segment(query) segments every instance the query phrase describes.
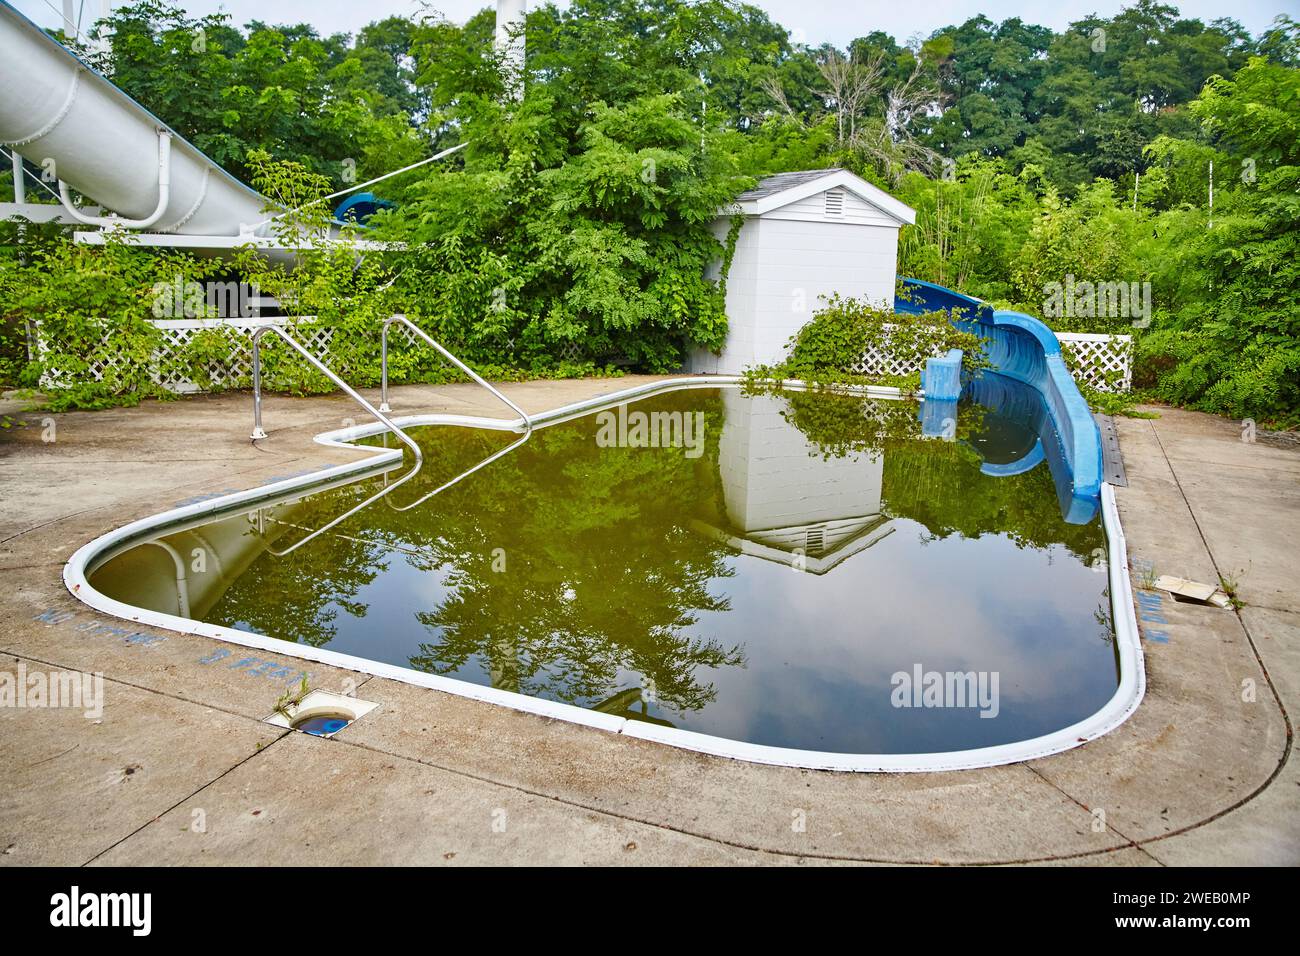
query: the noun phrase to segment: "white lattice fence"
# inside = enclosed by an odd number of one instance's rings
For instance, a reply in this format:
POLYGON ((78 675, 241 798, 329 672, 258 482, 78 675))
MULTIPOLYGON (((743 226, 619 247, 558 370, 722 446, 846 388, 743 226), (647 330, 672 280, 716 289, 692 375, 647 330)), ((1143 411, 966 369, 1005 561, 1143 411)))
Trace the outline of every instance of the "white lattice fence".
MULTIPOLYGON (((207 330, 228 330, 229 347, 224 354, 208 363, 206 371, 213 388, 226 388, 247 385, 251 377, 251 334, 259 326, 289 324, 290 320, 279 318, 252 319, 168 319, 152 320, 152 324, 162 332, 162 340, 153 353, 150 365, 150 377, 157 384, 174 393, 189 394, 203 391, 203 386, 188 379, 182 370, 185 353, 196 336, 207 330)), ((334 329, 330 327, 313 327, 314 318, 305 317, 293 320, 295 337, 309 353, 327 365, 331 364, 330 350, 334 329)), ((83 378, 99 382, 131 360, 106 349, 97 350, 83 378)), ((73 386, 68 376, 57 370, 47 370, 41 381, 42 388, 55 390, 73 386)), ((395 348, 415 346, 414 334, 400 325, 390 328, 390 345, 395 348)), ((38 324, 36 332, 37 352, 43 358, 58 347, 42 335, 38 324)), ((346 375, 347 369, 340 367, 339 372, 346 375)))
MULTIPOLYGON (((1132 336, 1091 333, 1056 333, 1071 372, 1077 383, 1089 386, 1099 391, 1126 392, 1131 389, 1133 344, 1132 336)), ((887 346, 868 349, 851 368, 854 373, 871 376, 903 376, 923 369, 927 356, 902 358, 891 355, 887 346)))
MULTIPOLYGON (((206 372, 214 387, 232 387, 246 383, 251 375, 250 335, 257 326, 286 323, 285 319, 163 319, 152 322, 164 335, 152 358, 150 375, 156 383, 173 392, 187 394, 203 390, 179 371, 180 359, 195 336, 206 330, 230 329, 230 347, 222 358, 210 362, 206 372)), ((1057 333, 1076 381, 1101 391, 1126 392, 1132 387, 1132 336, 1083 333, 1057 333)), ((887 345, 867 350, 851 369, 854 373, 871 376, 903 376, 923 369, 926 358, 898 358, 889 353, 887 345)), ((327 327, 313 328, 311 317, 296 320, 296 337, 313 356, 330 365, 330 347, 334 329, 327 327)), ((97 382, 132 359, 101 349, 96 355, 85 377, 97 382)), ((390 328, 392 347, 415 346, 414 335, 399 324, 390 328)), ((45 389, 60 389, 76 384, 57 371, 47 371, 40 384, 45 389)), ((37 351, 43 358, 55 346, 42 336, 37 326, 37 351)), ((580 350, 574 345, 560 357, 576 358, 580 350)))
MULTIPOLYGON (((897 357, 891 353, 887 342, 866 350, 858 361, 850 367, 850 371, 856 374, 867 376, 904 376, 923 369, 927 356, 919 356, 897 357)), ((884 325, 887 334, 892 326, 884 325)), ((941 354, 937 346, 933 354, 941 354)), ((941 330, 936 329, 936 337, 941 330)))
MULTIPOLYGON (((163 332, 163 341, 154 354, 152 377, 155 382, 172 391, 183 394, 203 391, 201 386, 187 379, 178 371, 171 371, 195 337, 205 330, 228 329, 230 345, 223 357, 207 363, 206 373, 214 388, 234 387, 251 379, 251 333, 257 326, 265 324, 284 325, 283 321, 269 320, 254 322, 241 322, 237 320, 160 320, 152 323, 163 332)), ((323 328, 308 332, 306 328, 300 328, 296 337, 313 356, 323 361, 327 359, 333 329, 323 328)))
MULTIPOLYGON (((150 377, 155 383, 172 392, 186 394, 203 391, 200 385, 186 378, 180 370, 181 360, 192 340, 202 332, 210 330, 229 330, 230 347, 223 356, 210 362, 207 371, 213 386, 228 387, 247 381, 251 374, 251 333, 258 325, 285 324, 283 319, 240 320, 236 319, 161 319, 151 323, 162 332, 162 340, 154 350, 150 363, 150 377)), ((97 349, 82 378, 97 381, 122 368, 127 359, 106 348, 97 349)), ((308 351, 325 361, 333 329, 323 328, 309 332, 300 326, 298 337, 308 351)), ((47 389, 65 388, 76 384, 61 370, 47 370, 41 380, 41 387, 47 389)), ((38 325, 36 331, 37 351, 42 358, 59 349, 61 343, 49 341, 38 325)))
POLYGON ((1069 367, 1077 383, 1089 386, 1099 391, 1114 392, 1127 392, 1131 390, 1133 345, 1132 336, 1095 333, 1057 333, 1069 367))

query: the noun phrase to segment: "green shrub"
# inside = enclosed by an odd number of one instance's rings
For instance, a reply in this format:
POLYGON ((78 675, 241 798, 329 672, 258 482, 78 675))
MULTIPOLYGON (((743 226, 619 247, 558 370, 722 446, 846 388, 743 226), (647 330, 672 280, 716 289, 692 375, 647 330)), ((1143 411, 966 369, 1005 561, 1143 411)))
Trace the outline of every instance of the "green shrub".
POLYGON ((867 351, 879 350, 908 365, 924 366, 925 359, 957 348, 963 352, 963 369, 968 372, 988 367, 983 337, 957 329, 946 312, 938 311, 911 316, 865 300, 835 294, 825 299, 825 305, 791 338, 788 358, 774 366, 761 366, 745 371, 751 383, 766 379, 797 379, 814 384, 880 384, 912 389, 919 387, 920 371, 902 375, 864 375, 852 369, 867 351))

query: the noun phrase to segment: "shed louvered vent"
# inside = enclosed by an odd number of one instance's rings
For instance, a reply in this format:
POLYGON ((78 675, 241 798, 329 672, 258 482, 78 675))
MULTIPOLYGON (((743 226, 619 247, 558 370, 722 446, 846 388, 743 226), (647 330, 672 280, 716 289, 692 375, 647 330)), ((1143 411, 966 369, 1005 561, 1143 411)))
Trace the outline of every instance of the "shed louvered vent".
POLYGON ((825 549, 825 545, 824 536, 825 526, 816 526, 806 530, 806 553, 815 556, 820 556, 825 549))
POLYGON ((842 216, 844 209, 844 194, 842 190, 836 189, 829 190, 824 194, 825 200, 825 214, 829 216, 842 216))

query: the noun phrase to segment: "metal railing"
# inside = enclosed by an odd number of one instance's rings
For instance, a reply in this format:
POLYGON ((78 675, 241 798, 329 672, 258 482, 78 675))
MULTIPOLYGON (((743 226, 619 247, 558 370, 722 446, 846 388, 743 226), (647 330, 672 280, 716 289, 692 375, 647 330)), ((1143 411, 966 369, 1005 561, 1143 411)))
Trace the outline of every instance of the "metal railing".
POLYGON ((403 315, 395 314, 383 322, 381 333, 381 399, 380 412, 392 412, 388 400, 388 330, 394 324, 401 324, 408 328, 479 385, 486 389, 520 416, 526 433, 531 432, 533 426, 530 418, 522 409, 403 315))
POLYGON ((284 550, 271 552, 278 557, 286 555, 327 531, 411 479, 421 468, 423 456, 418 444, 399 427, 371 404, 324 364, 310 353, 280 326, 267 325, 259 328, 252 334, 252 371, 254 398, 254 427, 251 438, 254 442, 268 437, 262 426, 260 340, 267 332, 274 332, 316 369, 352 398, 405 444, 414 454, 414 465, 402 478, 390 485, 386 481, 387 475, 385 471, 385 485, 381 490, 284 550))
POLYGON ((387 380, 388 376, 388 331, 393 324, 401 324, 407 327, 478 384, 486 389, 520 416, 524 431, 519 439, 407 505, 398 506, 389 501, 385 502, 395 511, 403 512, 415 508, 496 460, 504 456, 528 440, 533 430, 531 419, 522 409, 403 315, 397 314, 384 321, 381 332, 381 411, 389 412, 387 380))
POLYGON ((284 550, 267 549, 275 556, 284 556, 329 530, 414 477, 422 466, 423 456, 417 443, 384 414, 392 411, 388 401, 387 377, 388 331, 393 324, 403 324, 478 384, 486 389, 520 416, 523 432, 520 438, 407 505, 399 506, 389 503, 394 510, 402 512, 415 508, 515 449, 530 438, 534 425, 527 413, 403 315, 397 314, 384 321, 381 331, 381 404, 378 410, 279 326, 268 325, 257 328, 252 335, 252 372, 254 399, 254 427, 251 440, 257 441, 267 437, 262 425, 261 398, 261 361, 260 340, 267 332, 274 332, 310 364, 328 378, 410 448, 416 458, 413 468, 395 482, 389 485, 387 471, 384 472, 382 489, 284 550))

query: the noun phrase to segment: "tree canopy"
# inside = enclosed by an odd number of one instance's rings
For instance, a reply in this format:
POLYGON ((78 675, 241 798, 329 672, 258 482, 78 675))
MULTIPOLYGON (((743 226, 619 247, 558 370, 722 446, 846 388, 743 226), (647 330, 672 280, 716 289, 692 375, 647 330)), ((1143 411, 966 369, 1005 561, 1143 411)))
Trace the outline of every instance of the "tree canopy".
POLYGON ((237 176, 251 181, 265 157, 298 164, 332 190, 384 174, 451 145, 469 143, 455 158, 386 181, 378 188, 399 207, 371 221, 379 233, 407 240, 412 252, 392 275, 450 341, 499 366, 537 368, 547 355, 621 356, 642 369, 669 370, 691 346, 715 347, 723 340, 726 239, 710 221, 756 177, 787 170, 844 166, 890 190, 918 210, 918 222, 901 235, 900 271, 1042 316, 1046 287, 1066 281, 1149 283, 1152 314, 1135 328, 1131 316, 1068 314, 1052 321, 1058 328, 1139 333, 1139 383, 1163 399, 1281 424, 1300 424, 1297 234, 1300 124, 1300 25, 1285 15, 1254 38, 1235 19, 1195 20, 1156 0, 1139 0, 1111 17, 1088 16, 1057 32, 1016 17, 998 23, 981 15, 902 44, 849 13, 838 44, 803 45, 759 8, 732 0, 587 0, 539 5, 528 14, 524 93, 511 97, 493 46, 494 12, 487 7, 460 25, 436 15, 386 18, 349 34, 320 35, 310 24, 231 23, 225 13, 194 18, 160 0, 140 0, 99 25, 108 47, 93 60, 115 82, 237 176))

